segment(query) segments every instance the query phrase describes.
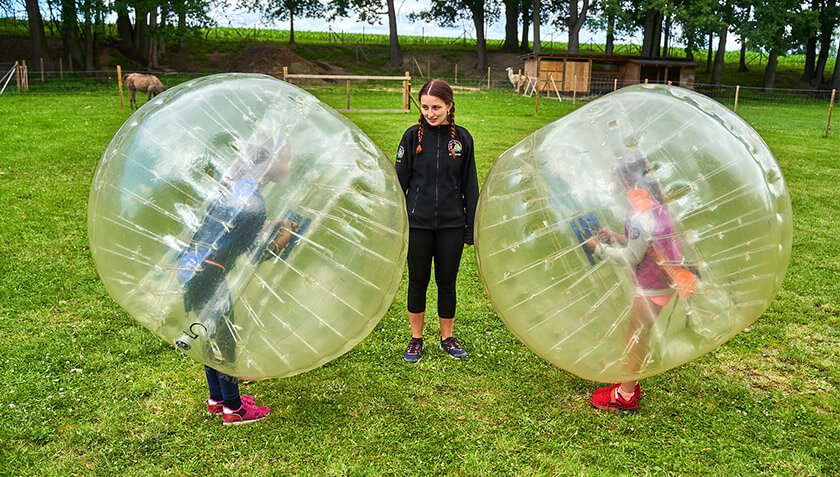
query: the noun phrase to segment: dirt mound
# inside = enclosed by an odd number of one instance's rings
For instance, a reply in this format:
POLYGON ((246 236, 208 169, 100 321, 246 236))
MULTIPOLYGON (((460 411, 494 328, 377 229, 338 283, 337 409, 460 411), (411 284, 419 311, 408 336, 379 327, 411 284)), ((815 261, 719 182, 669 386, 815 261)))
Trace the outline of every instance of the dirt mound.
POLYGON ((265 73, 280 78, 283 74, 283 66, 288 67, 291 74, 350 74, 345 70, 322 62, 309 60, 300 56, 290 49, 280 45, 265 43, 256 43, 250 45, 240 52, 214 52, 204 58, 199 59, 188 53, 172 53, 165 56, 165 69, 180 72, 204 72, 208 71, 221 72, 265 73))

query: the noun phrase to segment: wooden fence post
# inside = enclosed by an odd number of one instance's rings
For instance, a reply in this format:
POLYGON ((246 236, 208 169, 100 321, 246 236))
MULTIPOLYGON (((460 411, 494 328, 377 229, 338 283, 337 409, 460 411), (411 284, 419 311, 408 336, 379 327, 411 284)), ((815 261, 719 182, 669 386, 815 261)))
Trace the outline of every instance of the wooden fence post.
POLYGON ((456 62, 454 69, 454 83, 457 84, 458 72, 458 65, 456 62))
POLYGON ((536 84, 535 83, 534 89, 536 92, 535 99, 535 116, 538 116, 538 112, 539 102, 540 92, 538 91, 536 91, 536 84))
POLYGON ((740 85, 737 85, 736 88, 733 112, 737 114, 737 110, 739 97, 740 85))
POLYGON ((347 103, 346 109, 350 109, 350 79, 346 80, 346 105, 347 103))
POLYGON ((16 61, 14 66, 15 70, 16 82, 18 92, 22 91, 21 90, 21 82, 20 67, 19 62, 16 61))
POLYGON ((44 60, 42 56, 40 59, 40 66, 41 80, 43 84, 45 82, 44 73, 44 60))
POLYGON ((28 91, 28 68, 26 62, 26 60, 22 60, 22 77, 23 89, 24 91, 28 91))
POLYGON ((121 112, 124 112, 123 88, 122 82, 121 65, 117 65, 117 77, 119 93, 120 103, 120 108, 121 112))
POLYGON ((487 86, 489 90, 491 87, 491 78, 490 80, 491 73, 491 69, 492 68, 488 67, 487 74, 487 86))
POLYGON ((410 112, 410 102, 409 98, 410 94, 410 86, 409 79, 410 75, 408 71, 405 71, 405 75, 406 79, 403 84, 404 88, 403 103, 403 108, 407 114, 410 112))
POLYGON ((618 90, 617 89, 617 78, 615 78, 614 81, 614 91, 618 90))
POLYGON ((60 75, 60 79, 63 80, 63 57, 60 57, 59 59, 60 75))
POLYGON ((828 134, 830 129, 830 125, 831 117, 833 109, 833 105, 835 97, 836 89, 832 89, 832 93, 831 97, 830 104, 828 119, 825 136, 828 137, 828 134))
POLYGON ((283 80, 288 82, 288 77, 287 79, 288 73, 288 66, 284 66, 283 69, 283 80))

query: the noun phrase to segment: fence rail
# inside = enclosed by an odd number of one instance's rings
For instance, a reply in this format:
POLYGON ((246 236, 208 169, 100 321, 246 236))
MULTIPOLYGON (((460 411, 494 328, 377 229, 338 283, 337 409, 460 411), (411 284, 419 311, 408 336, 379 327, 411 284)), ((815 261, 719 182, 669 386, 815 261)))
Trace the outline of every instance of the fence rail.
MULTIPOLYGON (((782 127, 825 131, 827 136, 831 130, 831 118, 836 92, 829 90, 799 89, 771 89, 733 85, 716 85, 695 83, 693 89, 727 106, 752 123, 770 124, 782 127), (766 114, 761 106, 790 104, 791 108, 781 108, 785 113, 766 114)), ((295 82, 319 80, 333 84, 344 81, 347 91, 346 111, 407 112, 410 108, 409 102, 414 99, 410 92, 412 81, 425 81, 432 76, 446 80, 456 89, 465 91, 486 90, 507 90, 522 97, 521 87, 519 93, 508 79, 489 71, 480 78, 458 77, 457 66, 453 74, 441 74, 424 71, 419 66, 408 72, 409 76, 309 75, 286 74, 286 80, 295 82), (367 89, 381 91, 389 88, 381 83, 403 82, 401 109, 350 109, 350 83, 355 91, 367 89)), ((7 85, 2 95, 53 93, 76 94, 95 91, 111 91, 118 95, 118 75, 115 69, 75 72, 22 68, 21 62, 16 69, 14 63, 2 63, 0 67, 0 76, 7 85), (11 77, 6 74, 10 69, 14 70, 11 77)), ((541 90, 541 97, 586 102, 628 85, 617 80, 592 78, 588 93, 555 91, 552 87, 541 90)), ((154 72, 169 87, 204 74, 178 72, 154 72)), ((532 91, 525 100, 537 101, 532 91)))

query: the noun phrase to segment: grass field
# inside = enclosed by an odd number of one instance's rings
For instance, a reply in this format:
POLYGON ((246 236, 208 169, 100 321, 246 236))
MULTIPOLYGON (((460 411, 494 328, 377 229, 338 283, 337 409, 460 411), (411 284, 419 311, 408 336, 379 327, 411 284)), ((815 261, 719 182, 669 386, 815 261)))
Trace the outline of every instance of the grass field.
MULTIPOLYGON (((459 278, 456 332, 472 355, 459 363, 432 348, 418 365, 408 366, 399 359, 409 336, 405 305, 405 279, 393 305, 371 335, 350 352, 323 367, 296 377, 245 383, 242 394, 254 394, 274 411, 265 421, 247 427, 225 428, 202 411, 206 391, 201 367, 141 327, 106 295, 89 253, 86 232, 87 201, 92 174, 111 137, 127 118, 112 93, 16 95, 0 97, 0 371, 0 475, 132 474, 137 475, 283 475, 420 475, 713 474, 830 475, 840 471, 840 281, 840 244, 836 237, 840 212, 840 136, 824 138, 819 130, 785 126, 785 118, 810 113, 807 106, 747 108, 742 112, 774 151, 790 187, 794 217, 793 258, 782 288, 773 304, 755 324, 710 354, 644 382, 644 398, 638 415, 624 416, 592 411, 585 400, 595 385, 548 365, 520 343, 494 313, 478 279, 473 253, 466 253, 459 278)), ((497 90, 456 93, 459 120, 476 138, 479 179, 483 181, 495 157, 536 129, 575 109, 571 102, 540 101, 540 117, 533 116, 533 101, 497 90)), ((416 114, 348 114, 391 157, 404 129, 416 121, 416 114)), ((342 107, 343 90, 319 87, 312 90, 332 106, 342 107)), ((433 343, 438 325, 430 320, 425 334, 433 343)), ((360 106, 373 99, 360 97, 360 106)))

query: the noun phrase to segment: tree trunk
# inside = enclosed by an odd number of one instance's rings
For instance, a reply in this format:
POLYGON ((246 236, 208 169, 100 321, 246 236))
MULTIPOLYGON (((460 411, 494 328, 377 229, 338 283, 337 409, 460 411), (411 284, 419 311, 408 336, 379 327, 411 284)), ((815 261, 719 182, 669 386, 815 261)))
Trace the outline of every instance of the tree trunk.
POLYGON ((127 51, 130 51, 134 49, 133 39, 133 33, 132 26, 127 6, 125 3, 117 3, 117 20, 116 25, 120 48, 127 51))
POLYGON ((836 0, 827 0, 823 14, 821 17, 820 48, 815 68, 814 77, 811 82, 812 86, 817 87, 823 82, 825 69, 830 50, 833 30, 836 25, 837 18, 824 13, 834 11, 836 6, 836 0))
POLYGON ((147 56, 149 70, 150 69, 156 70, 160 68, 158 52, 159 52, 158 41, 159 43, 157 28, 157 7, 155 6, 151 8, 149 18, 149 35, 148 58, 147 56))
POLYGON ((476 67, 477 71, 482 72, 487 69, 487 59, 486 44, 484 26, 485 19, 484 12, 484 8, 485 4, 483 0, 481 1, 477 1, 471 10, 476 34, 478 61, 476 67))
MULTIPOLYGON (((801 79, 809 82, 814 78, 816 57, 817 31, 809 32, 809 36, 806 43, 805 52, 805 62, 801 79)), ((815 12, 819 12, 820 10, 819 0, 811 0, 811 11, 815 12)))
POLYGON ((505 52, 515 52, 519 49, 517 36, 518 30, 519 8, 520 0, 507 0, 504 2, 505 8, 505 39, 503 44, 501 50, 505 52))
POLYGON ((605 46, 605 55, 613 55, 614 49, 614 37, 615 25, 616 17, 614 13, 609 13, 607 17, 606 43, 605 46))
POLYGON ((531 16, 529 8, 523 4, 521 14, 523 27, 521 44, 520 45, 520 50, 524 52, 531 51, 529 44, 529 29, 531 21, 530 20, 531 16))
POLYGON ((712 84, 717 86, 721 84, 722 74, 724 65, 726 41, 729 26, 725 25, 720 29, 718 46, 715 57, 711 81, 712 84))
POLYGON ((185 34, 187 30, 186 15, 186 2, 183 0, 178 0, 177 4, 178 24, 178 40, 177 47, 180 52, 183 45, 183 41, 185 34))
POLYGON ((540 4, 541 0, 533 0, 532 12, 533 30, 533 52, 537 54, 541 53, 540 32, 540 4))
POLYGON ((79 33, 75 0, 63 0, 61 6, 61 19, 62 37, 64 49, 64 56, 69 56, 70 64, 68 66, 72 68, 72 63, 82 67, 84 57, 80 47, 79 38, 79 33))
POLYGON ((91 14, 89 8, 86 9, 83 27, 84 31, 84 67, 86 71, 92 71, 95 69, 94 60, 94 43, 91 14))
POLYGON ((742 37, 741 40, 741 44, 739 62, 739 72, 748 72, 749 70, 746 65, 746 43, 742 37))
POLYGON ((671 28, 671 17, 670 15, 665 18, 664 38, 661 56, 665 57, 669 56, 669 47, 671 28))
POLYGON ((400 47, 397 26, 396 12, 394 4, 394 0, 387 0, 389 29, 389 37, 390 49, 388 66, 392 68, 399 68, 402 64, 402 53, 400 47))
POLYGON ((711 71, 712 60, 713 46, 713 33, 711 32, 709 33, 708 48, 706 66, 706 70, 707 72, 711 71))
POLYGON ((290 38, 289 43, 290 47, 295 45, 294 34, 294 13, 293 9, 290 8, 289 14, 290 24, 290 38))
POLYGON ((802 77, 800 78, 804 81, 811 81, 814 76, 816 53, 816 47, 817 39, 815 33, 813 36, 809 37, 806 44, 805 59, 802 77))
POLYGON ((775 80, 776 71, 778 60, 778 54, 776 50, 771 50, 768 56, 768 62, 765 71, 763 86, 765 91, 772 91, 775 80))
POLYGON ((589 0, 583 0, 581 6, 580 10, 578 10, 578 0, 570 0, 569 15, 566 24, 569 30, 568 53, 579 53, 579 32, 585 20, 589 6, 589 0))
POLYGON ((840 90, 840 41, 838 41, 837 55, 836 59, 833 73, 832 77, 831 88, 835 90, 840 90))
POLYGON ((135 53, 139 55, 142 58, 147 57, 146 41, 147 33, 147 11, 138 6, 139 7, 135 7, 135 16, 134 43, 135 53))
POLYGON ((45 34, 44 27, 38 0, 26 0, 26 6, 29 23, 30 34, 33 46, 34 61, 37 61, 43 57, 45 66, 49 69, 54 69, 54 65, 50 54, 45 34))
POLYGON ((643 30, 643 35, 642 56, 648 57, 659 56, 659 51, 661 30, 662 18, 662 13, 649 8, 645 15, 643 30))

